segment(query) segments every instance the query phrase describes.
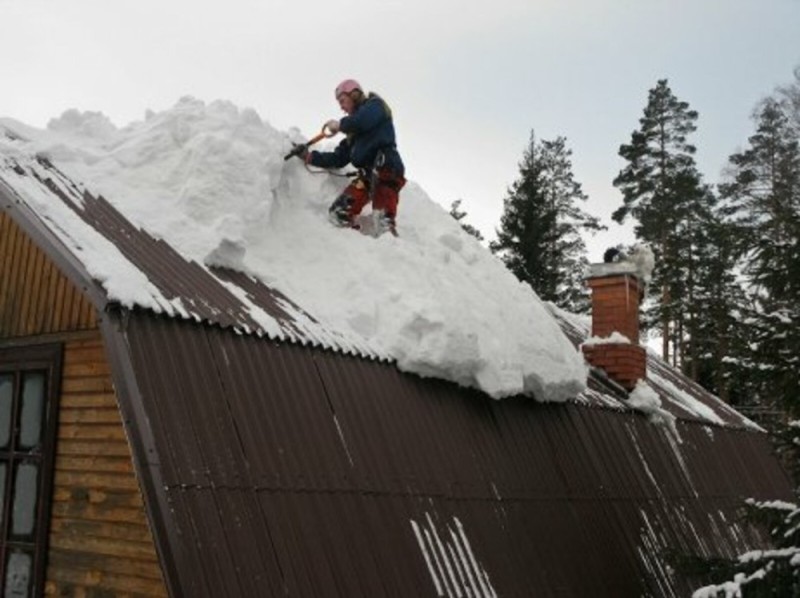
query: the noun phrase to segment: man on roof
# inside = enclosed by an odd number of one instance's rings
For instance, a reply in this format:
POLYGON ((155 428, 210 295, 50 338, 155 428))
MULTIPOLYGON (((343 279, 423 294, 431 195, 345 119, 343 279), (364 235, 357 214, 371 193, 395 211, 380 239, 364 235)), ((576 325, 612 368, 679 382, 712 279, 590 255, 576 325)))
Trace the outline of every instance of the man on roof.
POLYGON ((395 133, 391 110, 385 101, 375 93, 366 94, 360 84, 351 78, 341 82, 335 89, 335 97, 346 115, 339 120, 333 119, 326 123, 327 130, 333 134, 342 131, 346 136, 332 152, 310 151, 304 157, 307 164, 324 168, 342 168, 351 162, 358 170, 358 174, 329 207, 329 218, 337 226, 359 228, 355 220, 367 203, 371 202, 379 234, 388 230, 396 235, 396 218, 400 190, 406 183, 404 165, 397 149, 395 133))

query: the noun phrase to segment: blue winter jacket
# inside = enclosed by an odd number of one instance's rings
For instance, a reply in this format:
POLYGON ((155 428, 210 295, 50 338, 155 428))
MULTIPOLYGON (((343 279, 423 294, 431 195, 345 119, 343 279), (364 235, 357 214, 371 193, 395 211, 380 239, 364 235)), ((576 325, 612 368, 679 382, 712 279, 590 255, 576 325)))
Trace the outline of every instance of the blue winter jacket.
POLYGON ((384 157, 383 165, 400 176, 404 176, 404 166, 396 147, 396 139, 391 110, 384 100, 374 93, 370 93, 365 101, 358 106, 352 114, 341 119, 340 130, 347 135, 332 152, 311 152, 309 163, 322 168, 341 168, 350 163, 359 168, 370 170, 375 166, 376 158, 381 151, 384 157))

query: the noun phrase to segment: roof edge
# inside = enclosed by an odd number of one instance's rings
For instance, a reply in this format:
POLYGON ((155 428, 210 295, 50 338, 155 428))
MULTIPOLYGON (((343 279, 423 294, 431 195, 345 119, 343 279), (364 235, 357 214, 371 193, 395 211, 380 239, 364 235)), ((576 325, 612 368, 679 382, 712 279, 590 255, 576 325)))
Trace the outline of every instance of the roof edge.
POLYGON ((101 313, 107 309, 110 303, 105 291, 98 282, 94 280, 80 261, 61 240, 56 237, 28 205, 24 202, 7 182, 0 175, 0 207, 22 231, 30 237, 33 241, 76 287, 84 293, 95 308, 101 313))
POLYGON ((161 490, 164 486, 160 466, 160 458, 156 449, 155 436, 144 408, 141 392, 133 366, 125 332, 130 311, 120 306, 110 306, 104 317, 100 318, 100 329, 105 345, 116 396, 131 450, 132 457, 156 551, 159 557, 164 581, 170 596, 181 596, 177 563, 172 549, 178 545, 176 538, 177 532, 167 515, 170 509, 166 496, 161 490))

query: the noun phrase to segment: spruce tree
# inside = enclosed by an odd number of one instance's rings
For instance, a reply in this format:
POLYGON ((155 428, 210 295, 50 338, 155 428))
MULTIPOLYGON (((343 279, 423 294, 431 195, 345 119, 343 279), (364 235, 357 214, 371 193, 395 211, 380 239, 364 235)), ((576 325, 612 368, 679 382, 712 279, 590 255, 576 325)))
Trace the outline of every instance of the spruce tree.
POLYGON ((724 214, 714 207, 702 220, 698 220, 692 228, 694 263, 691 282, 687 286, 692 287, 693 296, 687 303, 690 334, 684 348, 683 372, 726 402, 736 405, 749 404, 752 396, 744 374, 749 368, 748 330, 743 321, 747 317, 748 306, 744 292, 737 279, 735 267, 738 257, 735 228, 724 220, 724 214))
POLYGON ((597 219, 582 210, 577 202, 585 202, 587 198, 572 172, 571 153, 564 137, 537 142, 532 131, 528 146, 519 165, 519 178, 512 184, 505 199, 500 228, 496 231, 497 239, 490 244, 491 251, 500 255, 507 267, 522 281, 530 284, 541 298, 567 310, 580 313, 588 311, 589 303, 583 279, 588 262, 585 244, 581 235, 583 231, 593 232, 603 229, 597 219))
POLYGON ((645 312, 645 325, 656 323, 663 338, 662 355, 665 360, 670 359, 670 345, 675 347, 672 363, 681 366, 682 352, 691 334, 691 322, 687 321, 687 301, 691 303, 694 292, 693 286, 698 280, 692 243, 699 238, 693 231, 704 218, 712 201, 709 190, 704 186, 694 160, 695 148, 687 139, 696 129, 697 112, 690 109, 688 103, 677 99, 669 87, 667 80, 660 80, 650 92, 639 129, 632 132, 630 144, 620 145, 619 155, 629 163, 612 182, 623 193, 623 205, 612 214, 613 219, 621 223, 630 215, 636 220, 635 235, 653 248, 657 260, 652 286, 660 291, 651 308, 645 312))
POLYGON ((796 414, 800 411, 800 385, 797 374, 800 363, 800 144, 797 133, 784 106, 773 98, 768 98, 756 113, 757 132, 749 138, 749 148, 730 157, 730 181, 720 187, 734 224, 739 228, 743 259, 743 268, 753 309, 751 319, 751 374, 762 403, 768 403, 776 398, 782 399, 785 408, 796 414))
MULTIPOLYGON (((774 418, 760 418, 760 423, 769 429, 778 453, 797 486, 800 479, 800 420, 784 422, 787 411, 796 415, 800 410, 797 371, 800 360, 800 207, 800 69, 796 69, 794 85, 778 89, 778 94, 762 102, 755 111, 756 133, 749 138, 746 149, 731 156, 727 183, 719 186, 723 204, 719 210, 725 217, 718 246, 727 249, 726 259, 739 262, 739 277, 744 283, 727 285, 746 297, 734 323, 726 363, 730 372, 728 386, 736 403, 736 396, 775 414, 774 418)), ((706 586, 696 593, 703 596, 800 596, 800 505, 778 501, 756 502, 748 499, 746 522, 762 524, 772 540, 772 550, 754 551, 728 562, 700 560, 714 585, 706 586)))
POLYGON ((479 230, 470 224, 462 221, 467 215, 467 212, 460 210, 460 206, 463 200, 459 199, 452 202, 449 213, 460 225, 463 230, 481 242, 485 239, 479 230))
POLYGON ((776 98, 780 103, 796 135, 800 137, 800 64, 794 70, 794 81, 788 85, 779 87, 777 91, 776 98))

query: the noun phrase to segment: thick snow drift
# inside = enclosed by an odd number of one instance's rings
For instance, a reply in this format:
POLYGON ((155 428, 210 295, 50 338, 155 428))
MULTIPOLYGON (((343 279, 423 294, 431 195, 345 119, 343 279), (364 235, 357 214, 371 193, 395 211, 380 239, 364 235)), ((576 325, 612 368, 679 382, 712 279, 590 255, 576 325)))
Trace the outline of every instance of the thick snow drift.
MULTIPOLYGON (((283 161, 291 140, 303 140, 297 129, 286 133, 274 129, 250 109, 242 109, 221 100, 209 104, 184 97, 174 108, 158 113, 148 112, 144 120, 118 129, 103 114, 67 111, 41 131, 5 118, 0 124, 17 135, 15 141, 0 134, 0 154, 45 153, 60 170, 111 202, 136 225, 169 242, 183 257, 210 265, 223 265, 250 273, 284 293, 315 318, 351 337, 355 334, 378 353, 394 358, 401 369, 481 389, 496 398, 523 393, 547 401, 563 401, 584 389, 587 372, 583 357, 575 350, 532 289, 523 284, 412 181, 402 190, 398 218, 399 239, 387 234, 377 238, 329 225, 326 208, 348 181, 345 177, 309 172, 299 160, 283 161)), ((89 271, 108 270, 108 255, 86 239, 73 238, 89 271)), ((103 276, 102 281, 109 294, 124 304, 138 304, 128 276, 103 276)), ((41 214, 46 208, 16 189, 41 214)), ((81 237, 74 227, 68 235, 81 237)))

